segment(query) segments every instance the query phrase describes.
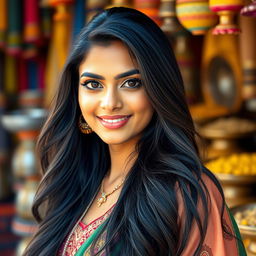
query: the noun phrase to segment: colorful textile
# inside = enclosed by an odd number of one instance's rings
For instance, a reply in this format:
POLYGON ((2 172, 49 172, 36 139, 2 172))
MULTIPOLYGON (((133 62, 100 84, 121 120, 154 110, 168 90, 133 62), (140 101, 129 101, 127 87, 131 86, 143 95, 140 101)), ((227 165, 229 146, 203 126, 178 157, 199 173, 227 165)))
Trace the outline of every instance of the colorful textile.
MULTIPOLYGON (((0 60, 0 91, 3 92, 6 97, 7 102, 11 103, 13 99, 16 99, 17 93, 24 92, 28 90, 44 90, 45 86, 46 68, 46 60, 48 53, 48 42, 50 37, 53 9, 45 1, 31 0, 0 0, 0 9, 2 12, 0 16, 0 47, 1 51, 0 60)), ((59 67, 54 75, 58 78, 59 67)), ((55 72, 56 68, 51 69, 55 72)))
POLYGON ((18 61, 18 76, 19 78, 18 91, 21 92, 28 89, 28 68, 27 61, 22 58, 19 58, 18 61))
MULTIPOLYGON (((87 225, 80 221, 70 238, 66 249, 65 256, 78 255, 76 254, 78 250, 85 242, 86 241, 91 237, 95 237, 94 231, 97 230, 97 235, 99 231, 99 226, 109 217, 114 207, 114 204, 108 211, 101 216, 94 220, 88 224, 87 225)), ((60 250, 59 255, 62 255, 62 250, 64 249, 64 245, 63 248, 60 250)), ((93 238, 89 239, 92 240, 95 238, 91 239, 93 238)))
MULTIPOLYGON (((203 247, 199 255, 202 256, 216 256, 214 255, 223 256, 246 256, 246 253, 242 243, 241 237, 237 226, 227 206, 224 210, 223 216, 221 219, 221 208, 223 200, 219 191, 211 179, 207 177, 203 177, 203 180, 207 188, 209 195, 209 205, 208 207, 209 211, 208 224, 205 238, 203 243, 203 247), (222 226, 222 222, 228 232, 229 233, 224 232, 222 226)), ((181 256, 192 256, 198 244, 199 236, 200 238, 199 231, 196 224, 194 223, 191 230, 190 235, 187 246, 183 252, 181 256)), ((181 196, 178 195, 178 201, 180 206, 179 211, 179 215, 184 217, 185 213, 183 205, 181 196)), ((199 202, 199 210, 206 206, 199 202)), ((180 217, 180 223, 182 229, 182 218, 180 217)))
MULTIPOLYGON (((238 228, 234 219, 227 206, 225 207, 223 217, 221 217, 221 207, 223 201, 221 195, 213 182, 207 177, 203 178, 209 194, 209 211, 208 224, 205 237, 202 248, 198 255, 203 256, 246 256, 246 254, 238 228), (229 232, 224 232, 223 225, 225 230, 229 232)), ((87 239, 80 239, 75 252, 65 254, 65 256, 75 255, 76 256, 90 256, 95 255, 95 253, 102 249, 105 243, 106 231, 101 234, 104 224, 94 226, 97 227, 87 239), (94 241, 98 237, 92 253, 92 246, 94 241)), ((191 230, 187 245, 181 255, 184 256, 193 256, 198 245, 198 241, 200 240, 199 230, 196 224, 192 223, 191 230)), ((182 241, 184 219, 185 213, 182 197, 177 186, 177 196, 179 207, 179 213, 178 224, 181 230, 180 237, 180 241, 182 241)), ((111 256, 121 255, 122 247, 121 241, 116 246, 115 252, 111 252, 111 256)), ((199 210, 206 206, 199 202, 198 207, 199 210)), ((105 249, 98 255, 105 256, 106 254, 105 249)), ((81 227, 77 228, 81 230, 81 227)), ((72 239, 74 239, 74 234, 72 239)))
POLYGON ((5 39, 7 27, 7 0, 0 0, 0 8, 1 12, 0 19, 0 48, 3 48, 5 44, 5 39))
POLYGON ((75 1, 74 11, 75 15, 74 14, 73 29, 73 42, 76 38, 76 37, 80 32, 83 27, 84 27, 86 18, 85 15, 86 12, 85 7, 85 1, 83 0, 79 0, 75 1))
POLYGON ((24 41, 27 43, 36 43, 39 41, 40 37, 39 11, 38 0, 24 0, 24 41))
POLYGON ((17 86, 18 82, 17 75, 18 70, 17 69, 17 60, 15 57, 7 55, 5 55, 5 68, 4 73, 5 71, 4 78, 4 92, 9 95, 15 95, 18 89, 17 86))
POLYGON ((18 0, 9 0, 8 3, 8 24, 7 45, 7 52, 11 55, 16 56, 20 54, 22 49, 22 1, 18 0))
POLYGON ((59 75, 63 68, 67 58, 70 44, 71 40, 72 30, 71 32, 72 26, 72 14, 73 16, 71 5, 72 1, 68 0, 66 4, 65 1, 50 0, 50 3, 55 7, 56 11, 53 17, 52 32, 52 36, 51 41, 49 47, 48 58, 47 56, 45 87, 45 94, 46 106, 51 102, 55 93, 56 87, 59 81, 59 75))
POLYGON ((13 202, 13 198, 9 198, 4 200, 0 200, 0 255, 3 256, 11 256, 15 255, 15 249, 20 239, 21 238, 14 234, 13 233, 11 229, 11 224, 14 216, 16 212, 15 206, 13 202))

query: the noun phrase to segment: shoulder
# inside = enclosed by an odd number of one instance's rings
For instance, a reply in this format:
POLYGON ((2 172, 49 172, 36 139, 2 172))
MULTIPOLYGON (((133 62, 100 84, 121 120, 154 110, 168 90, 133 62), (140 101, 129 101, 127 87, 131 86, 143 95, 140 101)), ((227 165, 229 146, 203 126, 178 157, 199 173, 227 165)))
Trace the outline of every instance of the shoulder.
POLYGON ((209 199, 209 206, 212 206, 210 205, 215 204, 218 209, 221 208, 222 208, 223 204, 225 203, 224 196, 221 185, 220 184, 216 177, 212 174, 210 176, 204 173, 203 172, 201 179, 202 177, 202 179, 200 183, 203 187, 209 199), (212 177, 216 178, 214 179, 214 181, 212 177))
MULTIPOLYGON (((211 256, 215 255, 222 256, 227 256, 229 255, 236 256, 240 255, 238 250, 236 235, 233 226, 227 206, 226 206, 224 197, 221 189, 219 183, 211 176, 213 175, 202 174, 199 184, 203 189, 206 195, 207 199, 207 205, 203 204, 201 200, 198 201, 197 208, 201 221, 206 217, 206 225, 205 236, 201 237, 200 231, 198 227, 197 223, 194 219, 189 232, 189 238, 185 248, 182 253, 182 256, 190 256, 194 254, 200 240, 202 241, 202 247, 200 251, 199 255, 207 255, 211 256), (204 209, 208 208, 208 216, 203 216, 204 209)), ((179 218, 181 227, 180 230, 183 230, 184 220, 186 217, 186 212, 184 208, 183 198, 182 198, 181 194, 178 189, 177 194, 179 209, 179 218)), ((180 234, 180 238, 182 241, 182 234, 180 234)))
MULTIPOLYGON (((208 211, 210 211, 213 207, 219 210, 219 213, 221 213, 221 209, 222 209, 225 202, 222 189, 220 184, 213 174, 209 173, 211 174, 209 175, 205 173, 202 173, 201 178, 197 180, 198 184, 197 185, 201 188, 205 195, 207 201, 208 211)), ((177 200, 179 208, 179 215, 183 213, 184 209, 184 202, 180 187, 178 183, 176 183, 175 187, 177 200)), ((197 207, 199 211, 204 207, 205 209, 206 205, 201 201, 203 200, 199 199, 197 207)))

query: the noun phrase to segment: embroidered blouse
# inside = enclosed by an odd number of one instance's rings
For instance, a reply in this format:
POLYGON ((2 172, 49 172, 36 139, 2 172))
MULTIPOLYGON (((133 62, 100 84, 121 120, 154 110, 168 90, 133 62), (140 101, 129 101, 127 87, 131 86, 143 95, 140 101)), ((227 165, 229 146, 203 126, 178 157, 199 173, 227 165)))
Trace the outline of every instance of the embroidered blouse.
MULTIPOLYGON (((66 249, 64 256, 74 256, 83 243, 90 237, 93 232, 94 231, 108 218, 113 210, 114 206, 114 204, 110 209, 101 216, 92 221, 88 224, 87 225, 81 221, 78 224, 70 238, 68 243, 66 249)), ((66 244, 67 240, 66 240, 59 251, 58 256, 62 256, 65 244, 66 244)))

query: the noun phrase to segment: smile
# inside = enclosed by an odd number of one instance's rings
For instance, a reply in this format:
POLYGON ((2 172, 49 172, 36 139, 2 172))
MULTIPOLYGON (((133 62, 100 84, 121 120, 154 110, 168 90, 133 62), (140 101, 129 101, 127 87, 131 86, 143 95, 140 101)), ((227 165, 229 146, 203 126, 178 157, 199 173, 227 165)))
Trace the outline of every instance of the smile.
POLYGON ((102 125, 107 128, 112 129, 116 129, 121 127, 125 125, 128 121, 131 116, 111 116, 107 117, 105 116, 101 116, 103 117, 98 117, 102 125))

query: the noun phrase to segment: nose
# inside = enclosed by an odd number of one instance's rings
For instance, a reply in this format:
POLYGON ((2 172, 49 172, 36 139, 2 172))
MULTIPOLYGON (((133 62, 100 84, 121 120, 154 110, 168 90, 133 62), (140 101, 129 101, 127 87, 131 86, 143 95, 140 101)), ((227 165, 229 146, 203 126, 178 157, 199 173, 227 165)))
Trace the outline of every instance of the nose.
POLYGON ((102 96, 101 102, 100 104, 101 108, 106 109, 104 110, 112 111, 121 108, 123 104, 122 103, 122 99, 120 94, 118 91, 118 89, 114 89, 112 88, 107 90, 106 90, 102 96))

